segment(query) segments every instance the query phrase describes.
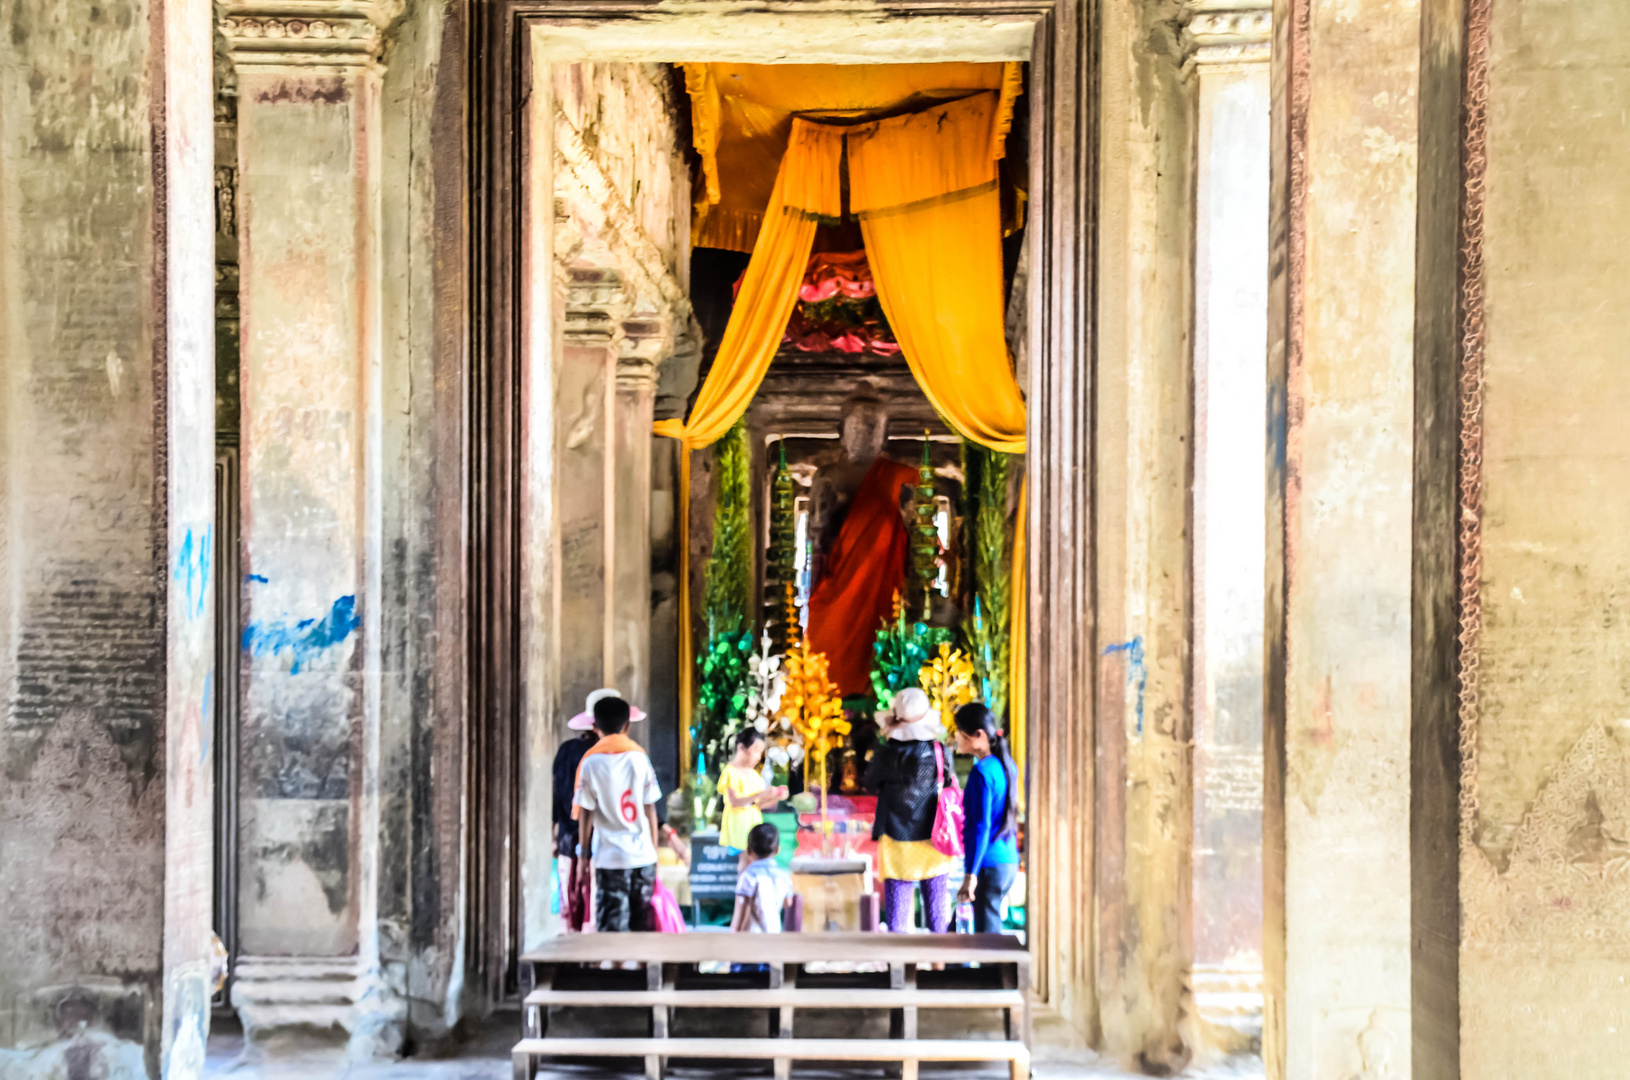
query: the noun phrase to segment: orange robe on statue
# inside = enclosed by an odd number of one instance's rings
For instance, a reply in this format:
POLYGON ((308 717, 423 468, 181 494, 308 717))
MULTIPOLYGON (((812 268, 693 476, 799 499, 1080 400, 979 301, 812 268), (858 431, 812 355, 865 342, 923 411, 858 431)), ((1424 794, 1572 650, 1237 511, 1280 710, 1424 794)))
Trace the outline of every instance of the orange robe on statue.
POLYGON ((844 696, 871 694, 870 670, 876 633, 882 620, 891 616, 894 592, 902 587, 909 539, 900 511, 900 489, 917 481, 917 470, 880 456, 867 472, 853 498, 833 546, 825 555, 822 577, 810 594, 807 636, 812 649, 828 655, 830 676, 844 696))

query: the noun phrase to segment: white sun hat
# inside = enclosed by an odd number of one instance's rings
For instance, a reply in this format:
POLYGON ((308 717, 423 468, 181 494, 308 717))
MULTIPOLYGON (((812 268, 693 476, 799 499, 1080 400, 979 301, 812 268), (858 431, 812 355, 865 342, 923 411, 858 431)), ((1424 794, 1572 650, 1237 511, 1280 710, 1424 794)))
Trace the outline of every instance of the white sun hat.
MULTIPOLYGON (((608 698, 622 698, 620 691, 614 688, 600 688, 587 695, 584 711, 572 717, 567 723, 569 729, 579 731, 590 730, 593 726, 593 707, 598 701, 608 698)), ((644 711, 630 704, 630 721, 643 721, 646 716, 644 711)))
POLYGON ((943 733, 943 726, 934 710, 926 693, 919 688, 911 687, 901 691, 894 697, 891 708, 885 716, 893 722, 888 725, 888 738, 899 741, 917 741, 939 739, 943 733))

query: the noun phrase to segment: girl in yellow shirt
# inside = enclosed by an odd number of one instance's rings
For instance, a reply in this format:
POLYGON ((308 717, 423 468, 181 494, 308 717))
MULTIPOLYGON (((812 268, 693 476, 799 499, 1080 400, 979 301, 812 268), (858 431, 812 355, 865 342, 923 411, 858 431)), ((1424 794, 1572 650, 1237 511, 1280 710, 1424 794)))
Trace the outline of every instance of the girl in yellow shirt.
POLYGON ((766 746, 765 736, 751 726, 737 733, 735 752, 730 762, 722 769, 718 789, 724 800, 721 822, 720 844, 738 855, 746 850, 748 833, 762 821, 762 809, 772 808, 788 795, 786 786, 767 787, 758 771, 766 746))

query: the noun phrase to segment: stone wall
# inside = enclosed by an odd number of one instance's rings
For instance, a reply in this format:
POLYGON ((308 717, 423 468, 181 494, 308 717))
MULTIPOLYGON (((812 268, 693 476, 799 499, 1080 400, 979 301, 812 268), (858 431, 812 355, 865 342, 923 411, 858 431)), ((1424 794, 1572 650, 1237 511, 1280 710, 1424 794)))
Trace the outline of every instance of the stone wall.
POLYGON ((460 966, 463 749, 464 390, 462 146, 458 93, 443 77, 444 60, 463 51, 443 0, 335 5, 323 23, 283 22, 281 11, 247 0, 222 8, 220 23, 236 82, 241 355, 243 613, 238 963, 232 997, 252 1045, 290 1025, 333 1032, 359 1057, 397 1050, 409 1035, 420 1041, 446 1033, 464 1005, 460 966))
POLYGON ((0 717, 4 774, 0 793, 0 1072, 8 1077, 183 1075, 201 1068, 209 991, 210 739, 213 420, 210 44, 207 3, 68 3, 7 0, 0 13, 0 340, 0 717))
POLYGON ((1188 655, 1191 393, 1192 102, 1182 79, 1178 4, 1115 4, 1106 9, 1101 149, 1102 196, 1095 443, 1097 481, 1094 529, 1099 670, 1096 708, 1095 919, 1103 946, 1093 957, 1096 979, 1095 1021, 1105 1050, 1127 1065, 1167 1073, 1184 1067, 1193 1051, 1193 1032, 1180 1030, 1188 996, 1190 851, 1192 840, 1191 710, 1188 655))
POLYGON ((1411 1038, 1411 986, 1412 455, 1420 10, 1416 5, 1291 3, 1275 3, 1269 367, 1269 564, 1264 852, 1266 993, 1264 1047, 1268 1076, 1335 1080, 1402 1069, 1411 1038))
POLYGON ((462 74, 465 24, 459 4, 441 0, 411 0, 386 42, 381 96, 382 396, 382 575, 387 601, 381 621, 380 850, 379 916, 382 967, 408 1003, 408 1038, 418 1045, 446 1034, 466 1004, 462 970, 464 829, 463 766, 467 691, 464 611, 465 547, 464 258, 461 194, 466 184, 459 135, 464 124, 462 74))
POLYGON ((1622 321, 1630 305, 1630 215, 1622 191, 1630 150, 1624 103, 1630 96, 1630 12, 1611 2, 1556 3, 1493 0, 1489 12, 1486 201, 1482 227, 1486 335, 1483 402, 1480 677, 1475 758, 1468 778, 1476 801, 1473 844, 1463 851, 1462 1073, 1466 1078, 1604 1076, 1619 1072, 1630 1045, 1630 891, 1622 877, 1630 839, 1630 626, 1623 613, 1630 558, 1630 505, 1620 494, 1630 480, 1630 351, 1622 321))

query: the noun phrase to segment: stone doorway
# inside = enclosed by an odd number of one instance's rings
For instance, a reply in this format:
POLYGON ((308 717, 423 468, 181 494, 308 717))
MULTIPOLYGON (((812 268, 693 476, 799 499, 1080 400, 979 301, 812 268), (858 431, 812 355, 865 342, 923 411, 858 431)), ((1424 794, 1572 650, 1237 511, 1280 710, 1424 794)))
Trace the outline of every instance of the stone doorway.
MULTIPOLYGON (((548 772, 570 659, 542 643, 567 640, 558 621, 585 594, 562 591, 563 566, 542 554, 561 551, 560 485, 560 418, 539 408, 561 390, 538 359, 607 347, 595 337, 609 320, 588 315, 607 278, 574 273, 565 289, 587 300, 576 317, 572 298, 556 296, 537 254, 555 247, 555 228, 575 226, 535 210, 556 187, 548 165, 581 152, 569 144, 538 153, 558 129, 539 76, 552 64, 669 63, 690 60, 772 63, 796 53, 801 62, 848 64, 911 61, 1022 61, 1029 64, 1031 231, 1054 239, 1031 249, 1027 298, 1032 491, 1030 584, 1032 601, 1030 695, 1057 719, 1033 728, 1032 819, 1068 820, 1067 806, 1086 806, 1080 771, 1082 726, 1061 721, 1087 704, 1086 554, 1060 516, 1086 514, 1086 374, 1076 362, 1087 331, 1066 290, 1083 280, 1089 240, 1077 179, 1045 167, 1054 140, 1073 142, 1086 117, 1079 27, 1046 5, 1024 8, 958 3, 936 13, 664 15, 635 19, 612 7, 551 4, 498 5, 475 31, 490 56, 512 58, 481 73, 479 126, 486 143, 475 184, 487 230, 476 237, 478 270, 488 282, 479 327, 492 360, 478 402, 476 444, 487 457, 486 474, 503 482, 477 491, 471 520, 506 519, 481 552, 481 577, 492 584, 479 598, 474 630, 501 647, 479 659, 472 770, 482 775, 482 815, 472 859, 484 985, 494 1001, 514 997, 514 960, 527 945, 554 930, 548 906, 549 850, 528 838, 549 835, 548 772)), ((1032 881, 1032 941, 1057 988, 1071 980, 1069 928, 1052 924, 1050 895, 1085 895, 1088 863, 1055 855, 1032 881)), ((608 488, 596 511, 607 553, 618 544, 606 536, 647 536, 650 524, 619 517, 622 501, 608 488)), ((631 322, 669 349, 689 347, 683 313, 677 323, 622 317, 624 341, 631 322)), ((588 643, 589 668, 622 679, 616 641, 588 643)), ((637 393, 637 362, 618 362, 609 416, 618 416, 618 399, 637 393)), ((1032 832, 1031 849, 1070 850, 1064 831, 1041 825, 1032 832)), ((674 505, 657 470, 653 506, 674 505)), ((666 662, 653 645, 648 661, 654 673, 666 662)), ((650 289, 676 310, 659 280, 650 289)), ((606 478, 608 457, 590 475, 606 478)))

